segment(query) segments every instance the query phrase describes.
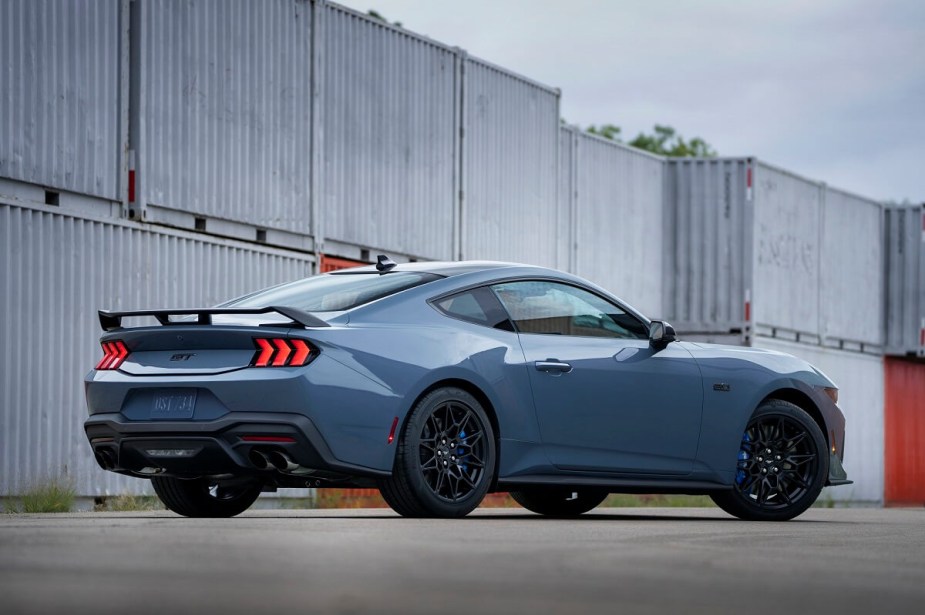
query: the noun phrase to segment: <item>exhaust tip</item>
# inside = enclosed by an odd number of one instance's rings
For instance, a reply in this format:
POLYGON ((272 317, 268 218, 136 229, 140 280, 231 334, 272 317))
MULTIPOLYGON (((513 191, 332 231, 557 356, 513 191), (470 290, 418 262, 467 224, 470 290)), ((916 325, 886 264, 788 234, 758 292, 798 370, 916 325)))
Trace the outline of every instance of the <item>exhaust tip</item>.
POLYGON ((267 453, 267 459, 277 470, 282 471, 293 470, 296 466, 283 452, 276 450, 272 450, 267 453))
POLYGON ((267 456, 263 452, 256 449, 251 449, 249 455, 249 459, 254 466, 261 470, 266 469, 270 466, 270 462, 267 456))
POLYGON ((94 452, 96 460, 101 467, 106 470, 112 470, 115 466, 115 456, 112 451, 101 447, 94 452))

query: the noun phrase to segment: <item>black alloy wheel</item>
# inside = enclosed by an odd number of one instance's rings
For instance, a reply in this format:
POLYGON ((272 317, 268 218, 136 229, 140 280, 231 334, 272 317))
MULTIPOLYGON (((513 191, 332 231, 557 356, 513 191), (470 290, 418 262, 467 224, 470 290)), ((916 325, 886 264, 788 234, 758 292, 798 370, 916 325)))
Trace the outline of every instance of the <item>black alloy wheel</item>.
POLYGON ((490 422, 480 403, 469 393, 459 388, 447 387, 430 392, 413 409, 402 432, 392 477, 380 481, 380 490, 387 503, 400 515, 412 517, 464 517, 479 505, 490 487, 494 476, 496 453, 495 436, 490 422))
POLYGON ((182 479, 171 477, 152 477, 152 484, 158 497, 169 510, 186 517, 207 517, 220 518, 236 516, 249 508, 261 493, 262 488, 259 483, 249 482, 221 482, 206 478, 190 479, 182 479))
POLYGON ((533 487, 511 492, 512 498, 519 504, 530 511, 547 516, 561 518, 577 517, 599 506, 609 494, 606 490, 587 488, 576 489, 550 486, 552 487, 533 487))
POLYGON ((803 513, 817 498, 825 482, 829 462, 825 439, 818 425, 805 411, 791 403, 780 400, 767 400, 755 411, 744 432, 738 456, 733 490, 712 495, 715 503, 728 513, 745 520, 789 520, 803 513))

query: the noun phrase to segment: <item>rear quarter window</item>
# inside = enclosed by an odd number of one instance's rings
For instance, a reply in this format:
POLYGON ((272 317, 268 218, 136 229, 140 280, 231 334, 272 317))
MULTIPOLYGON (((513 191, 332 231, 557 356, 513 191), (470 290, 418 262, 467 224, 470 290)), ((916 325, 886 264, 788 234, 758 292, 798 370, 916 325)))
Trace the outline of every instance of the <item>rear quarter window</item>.
POLYGON ((486 287, 479 287, 436 300, 432 303, 437 309, 449 317, 487 327, 509 331, 514 331, 513 326, 507 314, 493 293, 486 287))

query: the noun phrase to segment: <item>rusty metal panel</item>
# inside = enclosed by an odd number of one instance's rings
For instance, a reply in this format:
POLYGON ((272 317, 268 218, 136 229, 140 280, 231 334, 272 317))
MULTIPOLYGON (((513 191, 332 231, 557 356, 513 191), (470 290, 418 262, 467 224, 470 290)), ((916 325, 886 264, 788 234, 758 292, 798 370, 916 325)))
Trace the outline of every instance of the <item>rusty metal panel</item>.
POLYGON ((885 363, 885 504, 925 506, 925 363, 895 358, 887 357, 885 363))
POLYGON ((368 265, 369 263, 361 261, 356 261, 349 259, 324 255, 320 255, 319 260, 318 273, 326 273, 343 269, 368 265))
POLYGON ((120 82, 121 49, 120 44, 122 4, 111 0, 8 0, 0 3, 0 45, 3 49, 0 64, 0 176, 53 188, 114 199, 119 199, 120 155, 124 140, 121 125, 122 92, 127 85, 120 82))
POLYGON ((319 42, 321 75, 320 141, 322 145, 321 212, 324 238, 425 259, 452 260, 457 196, 458 151, 457 88, 459 55, 454 49, 336 5, 326 3, 319 42))
POLYGON ((568 242, 568 232, 559 228, 557 186, 559 134, 559 91, 542 85, 478 59, 466 58, 463 70, 463 146, 462 259, 503 260, 553 267, 558 267, 559 242, 568 242))
POLYGON ((155 219, 163 208, 308 235, 311 231, 310 183, 311 103, 311 3, 288 0, 249 1, 245 0, 151 0, 132 3, 132 114, 130 121, 137 204, 131 210, 141 212, 148 205, 157 206, 148 219, 155 219))
POLYGON ((313 258, 307 255, 172 230, 153 230, 147 226, 46 207, 13 205, 0 200, 0 250, 5 265, 0 269, 0 345, 4 350, 0 383, 0 493, 14 495, 51 476, 65 476, 74 483, 80 496, 91 496, 148 492, 148 482, 105 472, 95 463, 81 427, 86 414, 82 378, 100 358, 98 309, 210 306, 256 289, 310 275, 313 258))
POLYGON ((754 347, 784 352, 805 359, 818 368, 834 381, 839 388, 839 405, 846 418, 846 439, 844 447, 844 466, 853 485, 826 488, 821 499, 881 503, 884 497, 884 361, 883 357, 755 336, 754 347))
POLYGON ((663 234, 663 187, 666 162, 663 158, 586 133, 579 133, 577 146, 576 219, 577 266, 576 273, 606 288, 651 317, 661 317, 664 310, 663 299, 662 270, 664 249, 663 234))
POLYGON ((891 355, 925 357, 925 206, 902 205, 888 207, 885 212, 885 253, 886 301, 885 309, 886 331, 886 352, 891 355))

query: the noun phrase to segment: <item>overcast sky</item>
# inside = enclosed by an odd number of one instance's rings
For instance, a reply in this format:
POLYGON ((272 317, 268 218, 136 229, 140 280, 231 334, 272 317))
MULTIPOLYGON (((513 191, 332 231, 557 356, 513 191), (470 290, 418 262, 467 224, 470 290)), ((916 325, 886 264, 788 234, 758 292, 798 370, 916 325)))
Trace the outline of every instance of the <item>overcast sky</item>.
POLYGON ((363 11, 373 9, 408 28, 562 90, 562 114, 567 121, 581 125, 612 123, 621 127, 627 140, 656 123, 672 125, 685 137, 701 136, 723 156, 752 155, 811 178, 873 198, 925 202, 925 0, 717 0, 713 1, 649 0, 341 0, 341 4, 363 11))

